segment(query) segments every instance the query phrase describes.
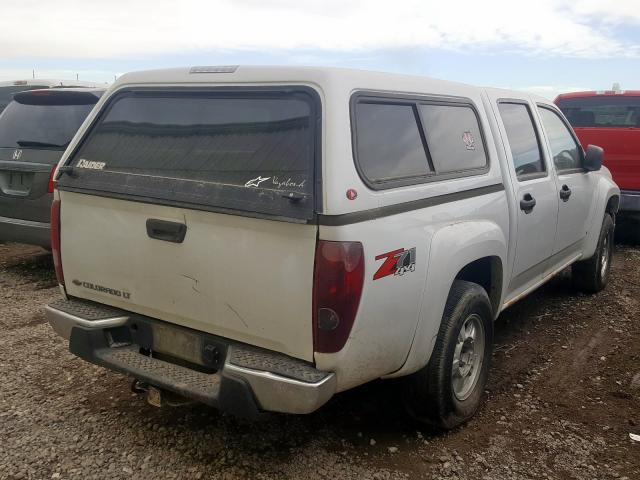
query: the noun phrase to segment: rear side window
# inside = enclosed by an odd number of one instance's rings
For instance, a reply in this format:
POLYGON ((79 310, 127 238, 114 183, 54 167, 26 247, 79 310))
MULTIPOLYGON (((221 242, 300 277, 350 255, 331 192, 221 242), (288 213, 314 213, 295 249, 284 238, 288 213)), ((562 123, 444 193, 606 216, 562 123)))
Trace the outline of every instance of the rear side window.
POLYGON ((498 105, 499 110, 506 132, 509 145, 511 152, 516 173, 519 180, 525 180, 533 176, 537 177, 546 170, 542 159, 542 155, 537 132, 534 126, 533 121, 529 107, 525 104, 500 102, 498 105))
POLYGON ((487 158, 476 114, 470 106, 438 105, 427 104, 420 107, 430 154, 437 173, 447 173, 482 168, 487 165, 487 158))
POLYGON ((121 94, 113 100, 69 163, 79 173, 75 179, 65 176, 60 184, 168 201, 298 218, 311 218, 313 211, 316 104, 309 94, 298 92, 177 92, 132 92, 121 94))
POLYGON ((372 182, 380 182, 427 175, 430 171, 426 153, 418 124, 417 113, 414 105, 408 104, 360 103, 357 107, 356 115, 357 135, 357 154, 363 174, 372 182))
POLYGON ((488 164, 485 147, 477 115, 471 106, 465 103, 443 103, 418 100, 395 100, 390 98, 356 97, 353 108, 354 151, 361 176, 374 190, 424 182, 432 178, 437 179, 474 174, 478 170, 485 171, 488 164))
POLYGON ((93 104, 67 104, 59 105, 25 104, 12 101, 0 116, 0 148, 25 148, 63 150, 67 147, 73 137, 97 101, 97 97, 94 97, 93 104))
POLYGON ((635 96, 611 95, 560 99, 557 104, 567 119, 574 128, 594 127, 599 128, 640 128, 640 97, 635 96))
POLYGON ((582 168, 582 157, 580 151, 581 148, 574 138, 569 130, 557 113, 547 108, 539 108, 543 126, 548 139, 556 170, 561 171, 580 169, 582 168))

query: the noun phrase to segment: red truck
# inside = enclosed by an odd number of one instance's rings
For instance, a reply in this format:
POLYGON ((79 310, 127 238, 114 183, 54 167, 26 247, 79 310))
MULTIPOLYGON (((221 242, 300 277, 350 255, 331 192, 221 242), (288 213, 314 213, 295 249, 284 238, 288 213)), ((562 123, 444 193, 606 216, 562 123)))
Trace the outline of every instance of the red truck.
POLYGON ((640 227, 636 222, 640 220, 640 90, 624 91, 614 87, 614 90, 577 92, 561 94, 554 100, 573 127, 584 149, 590 144, 601 146, 605 152, 604 163, 611 172, 614 180, 621 189, 620 213, 628 219, 635 220, 633 228, 638 238, 640 227))

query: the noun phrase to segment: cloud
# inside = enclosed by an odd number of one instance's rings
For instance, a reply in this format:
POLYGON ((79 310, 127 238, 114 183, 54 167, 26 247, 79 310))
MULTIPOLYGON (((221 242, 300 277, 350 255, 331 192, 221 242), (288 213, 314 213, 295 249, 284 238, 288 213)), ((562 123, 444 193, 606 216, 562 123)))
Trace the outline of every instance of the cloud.
POLYGON ((62 0, 52 3, 30 0, 3 2, 3 27, 0 31, 0 57, 17 59, 30 58, 118 58, 191 52, 196 53, 231 50, 312 50, 350 52, 355 53, 368 50, 422 47, 466 51, 487 51, 499 49, 523 54, 591 58, 638 56, 640 52, 638 45, 615 36, 616 26, 640 23, 640 16, 633 0, 617 0, 614 8, 595 0, 541 0, 527 4, 512 0, 341 0, 308 1, 302 0, 135 0, 112 0, 100 3, 83 0, 62 0))
POLYGON ((640 23, 640 12, 637 1, 632 1, 574 0, 567 3, 566 8, 572 14, 584 18, 588 18, 593 21, 614 25, 623 24, 627 24, 631 25, 640 23))

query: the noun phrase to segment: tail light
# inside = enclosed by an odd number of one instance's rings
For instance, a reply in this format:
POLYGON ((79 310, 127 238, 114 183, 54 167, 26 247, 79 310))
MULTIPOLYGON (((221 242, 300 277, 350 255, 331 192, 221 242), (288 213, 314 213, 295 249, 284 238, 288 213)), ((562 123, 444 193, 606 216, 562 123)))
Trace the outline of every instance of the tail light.
POLYGON ((49 179, 47 192, 49 193, 53 193, 55 185, 54 176, 56 170, 56 166, 55 164, 51 171, 49 179))
POLYGON ((332 353, 340 351, 344 346, 351 331, 357 312, 363 287, 364 273, 364 256, 362 244, 358 242, 340 242, 319 240, 316 247, 313 294, 313 311, 314 351, 322 353, 332 353))
POLYGON ((56 276, 59 284, 64 285, 64 278, 61 261, 60 238, 60 217, 61 203, 59 199, 55 199, 52 203, 51 210, 51 246, 56 276))

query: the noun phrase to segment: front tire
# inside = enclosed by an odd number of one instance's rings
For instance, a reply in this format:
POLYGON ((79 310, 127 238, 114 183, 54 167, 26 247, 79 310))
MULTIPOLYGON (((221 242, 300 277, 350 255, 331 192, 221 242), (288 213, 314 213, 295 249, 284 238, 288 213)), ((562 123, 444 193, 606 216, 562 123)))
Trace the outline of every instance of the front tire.
POLYGON ((449 295, 438 335, 430 361, 424 368, 407 377, 405 381, 404 401, 407 412, 416 420, 434 425, 444 429, 452 429, 466 422, 475 414, 481 403, 487 380, 492 349, 493 333, 493 320, 491 304, 485 290, 477 284, 465 281, 455 280, 449 295))
POLYGON ((608 213, 604 216, 597 248, 593 256, 586 260, 577 262, 572 265, 572 278, 575 286, 579 289, 587 293, 597 293, 605 288, 609 277, 613 258, 614 236, 614 222, 612 217, 608 213))

